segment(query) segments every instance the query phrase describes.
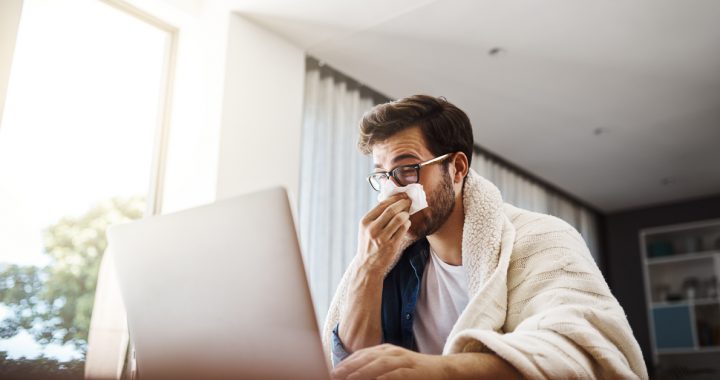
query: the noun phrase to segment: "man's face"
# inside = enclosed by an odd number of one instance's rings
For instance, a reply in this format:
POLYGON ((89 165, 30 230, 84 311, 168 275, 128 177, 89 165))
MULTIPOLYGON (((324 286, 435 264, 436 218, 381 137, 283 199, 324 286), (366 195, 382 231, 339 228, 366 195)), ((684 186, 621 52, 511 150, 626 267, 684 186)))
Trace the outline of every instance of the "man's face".
MULTIPOLYGON (((409 232, 413 241, 432 234, 444 224, 453 210, 455 203, 455 192, 450 174, 446 168, 447 161, 426 166, 420 169, 420 181, 427 196, 428 208, 421 211, 411 216, 411 226, 409 232)), ((386 140, 374 145, 372 153, 376 171, 390 171, 398 166, 415 164, 436 158, 427 148, 420 127, 412 127, 399 132, 386 140)))

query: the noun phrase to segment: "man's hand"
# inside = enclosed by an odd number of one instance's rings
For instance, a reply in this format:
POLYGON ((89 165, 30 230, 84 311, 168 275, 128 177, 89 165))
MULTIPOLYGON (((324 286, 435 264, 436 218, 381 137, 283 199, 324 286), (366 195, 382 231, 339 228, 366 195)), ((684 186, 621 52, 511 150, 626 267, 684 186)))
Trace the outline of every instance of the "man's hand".
POLYGON ((415 380, 430 379, 438 380, 449 379, 445 358, 441 356, 422 354, 389 344, 382 344, 357 351, 342 362, 331 372, 333 380, 346 379, 350 380, 373 379, 411 379, 415 380))
POLYGON ((518 380, 523 378, 521 374, 506 361, 494 354, 488 353, 467 352, 441 356, 422 354, 389 344, 384 344, 357 351, 339 364, 331 373, 333 380, 345 379, 349 380, 372 379, 402 379, 421 380, 425 379, 454 380, 475 379, 484 378, 489 379, 518 380))
POLYGON ((360 263, 366 270, 385 275, 398 260, 408 242, 406 236, 411 224, 409 210, 411 203, 406 194, 402 193, 390 197, 380 203, 366 214, 360 222, 358 237, 358 252, 360 263))
POLYGON ((361 349, 379 344, 382 338, 381 321, 381 304, 383 280, 388 271, 396 264, 403 251, 409 244, 407 233, 410 226, 409 209, 411 203, 406 194, 397 194, 381 202, 364 216, 360 222, 358 238, 358 251, 350 272, 347 303, 341 314, 339 329, 339 336, 346 350, 351 353, 361 349))

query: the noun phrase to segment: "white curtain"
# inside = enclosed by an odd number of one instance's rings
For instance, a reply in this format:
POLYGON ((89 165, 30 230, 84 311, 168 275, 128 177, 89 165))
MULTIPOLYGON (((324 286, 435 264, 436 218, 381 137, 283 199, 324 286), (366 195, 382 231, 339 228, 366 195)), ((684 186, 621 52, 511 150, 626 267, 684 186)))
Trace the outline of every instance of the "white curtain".
POLYGON ((309 58, 307 62, 302 139, 301 170, 298 211, 300 238, 318 321, 323 322, 332 297, 342 275, 356 251, 358 221, 370 209, 375 197, 365 178, 372 170, 371 158, 360 154, 356 147, 358 132, 358 123, 363 113, 376 104, 375 100, 353 81, 309 58))
POLYGON ((549 214, 561 218, 576 228, 584 238, 596 262, 600 265, 598 226, 597 216, 592 210, 579 204, 564 196, 515 171, 499 162, 481 153, 474 153, 471 167, 485 178, 492 182, 500 189, 504 201, 524 209, 549 214))
MULTIPOLYGON (((300 186, 298 208, 300 239, 319 324, 323 322, 332 297, 343 273, 356 251, 358 221, 375 204, 375 195, 364 178, 373 170, 370 157, 360 154, 357 149, 358 123, 363 113, 376 104, 389 100, 382 96, 358 85, 355 81, 308 56, 305 89, 300 186)), ((560 217, 578 229, 586 240, 593 255, 598 260, 598 234, 596 217, 592 211, 522 175, 482 154, 475 154, 473 160, 472 168, 497 185, 501 190, 504 200, 519 207, 560 217)))

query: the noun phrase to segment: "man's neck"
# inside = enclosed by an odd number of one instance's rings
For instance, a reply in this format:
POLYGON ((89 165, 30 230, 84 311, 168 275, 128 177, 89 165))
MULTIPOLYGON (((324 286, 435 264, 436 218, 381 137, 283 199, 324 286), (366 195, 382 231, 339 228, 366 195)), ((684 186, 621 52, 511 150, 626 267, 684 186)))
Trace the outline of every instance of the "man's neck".
POLYGON ((462 196, 462 192, 456 197, 454 209, 447 220, 434 234, 427 236, 428 241, 433 250, 442 261, 448 264, 457 266, 462 265, 462 234, 465 214, 462 196))

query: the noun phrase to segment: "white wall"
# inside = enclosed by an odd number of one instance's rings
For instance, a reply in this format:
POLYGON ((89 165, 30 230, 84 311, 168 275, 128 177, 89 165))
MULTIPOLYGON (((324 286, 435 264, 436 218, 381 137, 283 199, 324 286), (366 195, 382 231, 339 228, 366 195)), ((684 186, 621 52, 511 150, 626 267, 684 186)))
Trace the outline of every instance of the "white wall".
POLYGON ((224 198, 273 186, 282 185, 288 189, 291 199, 295 199, 298 192, 300 147, 305 68, 305 54, 303 50, 237 14, 231 14, 229 23, 221 133, 217 180, 217 199, 224 198))
POLYGON ((2 0, 0 3, 0 126, 2 123, 2 118, 10 73, 17 32, 21 14, 23 0, 2 0))
MULTIPOLYGON (((210 2, 196 8, 188 6, 182 8, 188 19, 175 18, 179 31, 176 73, 174 81, 172 112, 164 184, 162 212, 167 213, 213 202, 216 196, 217 170, 225 73, 229 11, 216 2, 210 2)), ((164 0, 178 8, 188 2, 177 4, 176 0, 164 0)))
POLYGON ((101 0, 131 14, 140 14, 165 25, 176 34, 177 45, 174 75, 170 78, 172 83, 169 130, 162 191, 162 213, 169 213, 213 202, 216 196, 217 170, 225 72, 228 29, 228 23, 231 14, 224 2, 192 0, 101 0))
POLYGON ((288 188, 292 200, 298 192, 300 147, 305 67, 305 52, 299 47, 230 10, 225 2, 208 2, 192 0, 103 0, 112 4, 128 4, 177 28, 179 36, 172 104, 172 110, 162 207, 164 214, 256 190, 279 185, 288 188))

